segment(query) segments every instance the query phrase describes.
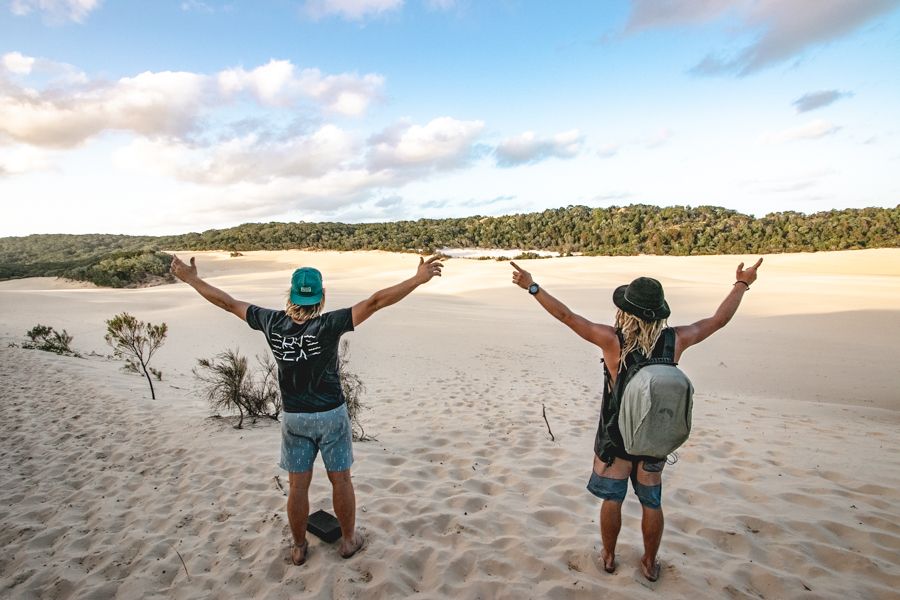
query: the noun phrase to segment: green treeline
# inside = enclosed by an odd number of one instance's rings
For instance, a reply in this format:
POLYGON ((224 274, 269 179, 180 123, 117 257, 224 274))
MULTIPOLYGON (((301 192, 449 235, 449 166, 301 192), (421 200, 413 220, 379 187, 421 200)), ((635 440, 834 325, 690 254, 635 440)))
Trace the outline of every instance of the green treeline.
POLYGON ((165 249, 244 251, 290 249, 373 250, 430 252, 440 248, 519 248, 602 255, 637 255, 761 254, 891 247, 900 247, 900 207, 835 210, 806 215, 794 212, 773 213, 758 219, 730 210, 713 206, 660 208, 643 204, 625 207, 593 208, 574 206, 518 215, 355 224, 333 223, 256 223, 225 229, 161 237, 97 235, 35 235, 18 238, 0 238, 0 279, 41 275, 51 275, 89 280, 102 285, 127 285, 151 274, 164 275, 167 258, 158 251, 165 249))
MULTIPOLYGON (((59 253, 58 240, 51 241, 47 254, 42 254, 40 249, 46 238, 56 238, 61 236, 42 236, 37 235, 24 238, 0 238, 0 280, 39 276, 53 276, 82 281, 88 281, 100 286, 118 288, 175 281, 168 271, 172 259, 171 255, 151 250, 125 250, 96 243, 96 238, 105 237, 92 235, 68 236, 69 251, 59 253), (9 240, 18 240, 19 244, 8 245, 9 240)), ((121 247, 129 247, 135 238, 122 240, 121 247)))

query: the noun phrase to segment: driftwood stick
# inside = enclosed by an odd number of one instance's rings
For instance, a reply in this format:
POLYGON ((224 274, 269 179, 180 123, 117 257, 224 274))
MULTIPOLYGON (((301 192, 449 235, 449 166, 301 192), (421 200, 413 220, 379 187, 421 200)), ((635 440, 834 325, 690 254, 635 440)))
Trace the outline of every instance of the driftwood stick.
POLYGON ((551 429, 547 418, 545 405, 542 402, 542 411, 543 417, 548 428, 548 431, 551 437, 551 441, 555 441, 555 437, 551 429))
POLYGON ((277 487, 282 491, 283 495, 287 495, 287 494, 280 480, 280 479, 279 475, 275 475, 274 478, 277 487))
POLYGON ((182 556, 175 546, 173 544, 172 546, 173 550, 175 550, 175 551, 182 563, 184 569, 187 576, 188 580, 190 580, 190 576, 184 560, 182 556))

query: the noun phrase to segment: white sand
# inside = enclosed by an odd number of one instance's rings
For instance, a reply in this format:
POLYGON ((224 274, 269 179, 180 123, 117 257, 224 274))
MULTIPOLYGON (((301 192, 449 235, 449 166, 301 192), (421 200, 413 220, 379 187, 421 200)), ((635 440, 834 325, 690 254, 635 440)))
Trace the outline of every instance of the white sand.
MULTIPOLYGON (((132 290, 96 289, 43 278, 0 283, 0 421, 5 429, 0 450, 0 598, 321 598, 592 598, 895 598, 900 582, 900 398, 895 357, 900 347, 900 250, 767 256, 759 278, 731 325, 685 355, 682 364, 697 388, 693 436, 663 478, 667 524, 660 554, 664 573, 652 592, 635 573, 640 552, 639 505, 633 495, 626 500, 616 575, 598 570, 598 502, 583 488, 590 472, 602 377, 598 351, 557 323, 523 291, 511 285, 509 266, 491 261, 450 260, 441 279, 421 288, 400 305, 381 311, 351 335, 351 366, 367 384, 365 425, 380 441, 355 445, 358 522, 370 535, 367 549, 349 562, 339 559, 336 548, 311 537, 311 560, 303 567, 290 566, 284 497, 275 484, 279 443, 278 424, 261 422, 240 432, 209 415, 190 372, 196 360, 238 345, 248 355, 266 350, 262 335, 204 301, 184 284, 132 290), (154 402, 143 380, 101 357, 71 358, 6 346, 38 322, 71 332, 78 351, 106 353, 104 320, 123 310, 170 327, 170 337, 154 362, 165 373, 154 402), (543 402, 557 441, 551 441, 540 412, 543 402)), ((731 286, 738 257, 572 258, 522 262, 546 288, 590 319, 610 322, 612 288, 644 273, 661 279, 673 310, 672 325, 710 315, 731 286)), ((384 253, 253 252, 234 259, 223 253, 196 253, 202 274, 237 297, 267 306, 282 306, 292 268, 308 263, 324 270, 329 308, 347 306, 413 273, 414 256, 384 253)), ((330 489, 319 462, 311 491, 312 510, 330 507, 330 489)))

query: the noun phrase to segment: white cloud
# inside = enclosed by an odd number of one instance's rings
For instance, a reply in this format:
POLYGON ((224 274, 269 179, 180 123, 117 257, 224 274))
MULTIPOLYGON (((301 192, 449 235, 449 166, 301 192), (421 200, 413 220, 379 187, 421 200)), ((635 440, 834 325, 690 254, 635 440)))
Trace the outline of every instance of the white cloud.
POLYGON ((170 139, 137 139, 115 153, 114 162, 118 168, 136 175, 160 176, 192 186, 192 213, 199 214, 208 209, 231 218, 248 218, 303 209, 332 214, 338 208, 382 195, 372 208, 384 214, 402 209, 396 201, 385 201, 385 191, 395 190, 414 180, 420 181, 429 173, 462 165, 472 154, 473 141, 484 125, 479 122, 468 122, 442 117, 424 125, 400 124, 364 142, 334 125, 325 125, 315 131, 280 140, 272 140, 253 134, 236 137, 208 146, 170 139))
POLYGON ((160 216, 162 222, 169 228, 179 224, 195 227, 198 222, 206 224, 213 218, 217 223, 246 221, 252 219, 268 219, 276 215, 300 212, 305 219, 334 215, 340 209, 364 202, 374 190, 393 183, 388 175, 381 173, 371 173, 363 169, 349 169, 331 172, 312 178, 274 178, 268 181, 244 181, 222 187, 198 186, 181 187, 180 210, 160 216))
POLYGON ((307 0, 305 7, 307 14, 314 18, 321 18, 329 16, 338 16, 350 20, 360 20, 371 15, 378 15, 398 9, 403 6, 404 0, 307 0))
MULTIPOLYGON (((9 52, 0 57, 0 84, 3 80, 3 72, 12 75, 18 79, 22 79, 32 76, 42 76, 45 83, 63 87, 87 83, 87 77, 83 72, 71 65, 40 58, 24 55, 19 52, 9 52)), ((4 89, 0 87, 0 94, 4 89)))
POLYGON ((127 130, 146 135, 159 134, 180 135, 190 129, 201 106, 204 89, 204 77, 184 72, 145 72, 134 77, 124 78, 110 85, 85 87, 66 92, 54 91, 43 94, 28 88, 17 88, 0 94, 0 134, 5 134, 17 141, 39 146, 72 147, 105 130, 127 130))
POLYGON ((618 153, 621 148, 621 144, 615 143, 607 143, 598 148, 596 153, 598 157, 605 158, 610 158, 614 156, 618 153))
POLYGON ((2 62, 4 69, 11 73, 18 74, 28 74, 32 71, 36 58, 25 56, 18 52, 11 52, 3 55, 2 58, 2 62))
POLYGON ((716 19, 731 10, 744 9, 753 0, 669 0, 662 2, 655 0, 631 0, 632 8, 626 28, 630 31, 637 31, 657 27, 665 27, 705 23, 716 19))
POLYGON ((798 113, 806 112, 827 106, 843 98, 849 97, 853 95, 851 92, 844 92, 837 90, 822 90, 805 94, 793 102, 797 112, 798 113))
POLYGON ((657 148, 666 144, 673 138, 674 134, 669 128, 663 128, 644 138, 641 142, 646 148, 650 149, 657 148))
POLYGON ((206 147, 175 140, 136 140, 115 154, 115 162, 118 167, 134 173, 158 175, 205 187, 213 186, 233 201, 223 200, 216 210, 250 216, 245 207, 252 205, 256 211, 262 204, 283 211, 298 208, 329 210, 345 201, 363 199, 380 190, 400 187, 414 178, 421 178, 425 171, 443 169, 462 164, 471 153, 472 141, 484 125, 479 122, 466 122, 443 117, 423 126, 402 124, 364 143, 357 141, 353 135, 333 125, 326 125, 311 133, 295 136, 285 140, 271 141, 252 134, 234 138, 206 147), (235 190, 242 190, 247 196, 238 195, 235 190))
POLYGON ((370 74, 360 77, 354 74, 344 74, 323 76, 318 69, 305 69, 300 74, 297 81, 298 86, 305 94, 321 103, 331 111, 352 116, 363 114, 370 104, 381 96, 385 78, 376 74, 370 74))
POLYGON ((100 6, 101 0, 11 0, 10 9, 12 13, 18 16, 25 16, 36 10, 42 13, 52 21, 69 20, 82 23, 89 14, 100 6))
POLYGON ((129 131, 150 137, 160 135, 183 137, 195 129, 199 119, 240 93, 246 92, 261 105, 291 107, 308 100, 326 111, 349 115, 360 115, 380 94, 385 80, 380 75, 370 74, 363 76, 352 74, 325 75, 317 69, 298 70, 288 61, 275 60, 249 71, 239 68, 225 70, 214 76, 188 72, 146 72, 112 82, 98 80, 92 81, 73 67, 12 52, 3 55, 0 65, 0 78, 3 73, 33 75, 39 72, 52 74, 52 85, 39 89, 11 80, 0 86, 0 133, 20 142, 42 146, 71 147, 107 130, 129 131))
POLYGON ((574 129, 548 137, 540 137, 531 131, 504 140, 497 146, 495 153, 499 166, 506 167, 536 163, 552 157, 563 158, 572 158, 580 152, 583 144, 584 138, 578 130, 574 129))
POLYGON ((655 132, 638 134, 628 140, 611 142, 606 143, 596 149, 596 155, 601 158, 611 158, 617 155, 623 150, 642 147, 648 150, 652 150, 668 144, 670 140, 674 137, 674 133, 667 127, 663 127, 655 132))
POLYGON ((768 132, 762 135, 760 139, 763 144, 778 144, 797 141, 818 139, 835 133, 841 128, 823 120, 816 120, 799 127, 772 132, 768 132))
POLYGON ((272 60, 266 64, 249 71, 239 67, 222 71, 217 76, 220 89, 227 97, 248 90, 261 103, 274 106, 294 105, 301 96, 313 99, 330 111, 351 116, 361 115, 373 101, 381 96, 385 78, 372 73, 361 77, 354 74, 324 75, 317 69, 304 69, 298 72, 289 60, 272 60))
POLYGON ((706 24, 731 17, 737 20, 747 32, 757 35, 755 40, 732 56, 724 58, 716 54, 710 54, 694 68, 695 73, 706 74, 736 73, 740 75, 747 75, 800 54, 811 46, 828 42, 851 32, 876 17, 892 10, 900 4, 897 0, 672 0, 663 3, 656 0, 632 0, 632 11, 625 30, 632 32, 651 28, 706 24))
POLYGON ((0 177, 6 176, 23 174, 31 172, 47 170, 51 167, 51 162, 46 152, 42 150, 26 146, 16 145, 0 148, 0 177))
POLYGON ((422 126, 406 123, 397 124, 370 138, 369 164, 374 170, 424 167, 431 168, 454 168, 462 165, 472 157, 474 151, 473 144, 484 127, 483 121, 462 121, 447 117, 439 117, 422 126))
POLYGON ((221 71, 217 76, 220 89, 226 96, 249 90, 262 104, 277 105, 285 105, 290 103, 292 90, 289 89, 294 80, 294 66, 289 60, 273 60, 250 71, 239 67, 221 71))
POLYGON ((332 125, 326 125, 311 134, 296 136, 286 140, 270 141, 253 134, 229 139, 209 147, 194 145, 183 141, 160 139, 155 140, 137 139, 116 154, 116 163, 120 167, 139 172, 151 172, 172 176, 179 180, 199 184, 228 185, 243 182, 265 183, 278 178, 295 178, 316 179, 340 169, 351 159, 359 155, 359 149, 351 135, 332 125))

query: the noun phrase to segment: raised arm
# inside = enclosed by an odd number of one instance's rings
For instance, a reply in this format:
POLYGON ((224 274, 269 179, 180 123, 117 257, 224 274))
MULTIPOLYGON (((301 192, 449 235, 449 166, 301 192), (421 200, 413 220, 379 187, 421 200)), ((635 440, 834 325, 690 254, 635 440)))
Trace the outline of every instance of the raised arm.
POLYGON ((356 304, 352 308, 352 319, 354 327, 358 326, 378 310, 399 302, 419 286, 429 281, 436 276, 440 277, 443 265, 439 260, 439 256, 433 256, 426 261, 421 256, 416 274, 410 278, 393 286, 377 291, 367 299, 356 304))
POLYGON ((757 270, 763 261, 761 257, 752 267, 745 269, 742 261, 738 266, 736 272, 736 281, 728 294, 712 316, 696 322, 691 325, 675 327, 678 343, 678 355, 689 347, 702 341, 726 325, 735 314, 745 293, 749 290, 750 286, 757 278, 757 270))
POLYGON ((213 304, 233 314, 246 321, 246 315, 249 303, 237 300, 225 292, 205 282, 199 277, 194 257, 191 257, 189 265, 180 260, 177 256, 174 256, 170 268, 171 273, 195 289, 200 295, 213 304))
MULTIPOLYGON (((542 307, 553 316, 567 326, 584 339, 604 349, 609 348, 618 343, 614 328, 606 325, 594 323, 570 310, 566 305, 547 292, 544 288, 537 286, 537 292, 533 295, 542 307)), ((522 288, 528 290, 534 283, 532 276, 513 262, 510 262, 514 269, 512 276, 512 282, 522 288)))

